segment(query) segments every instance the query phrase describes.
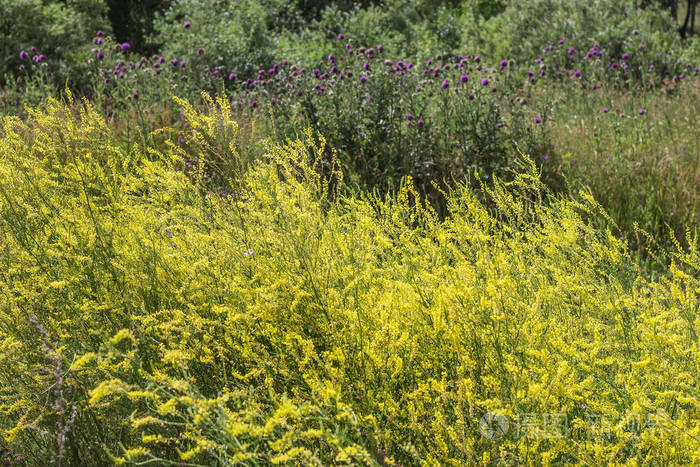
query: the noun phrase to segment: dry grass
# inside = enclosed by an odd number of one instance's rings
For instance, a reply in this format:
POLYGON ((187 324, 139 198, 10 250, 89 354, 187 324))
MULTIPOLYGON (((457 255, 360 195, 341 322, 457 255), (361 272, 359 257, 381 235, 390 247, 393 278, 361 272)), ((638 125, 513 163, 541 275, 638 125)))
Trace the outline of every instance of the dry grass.
POLYGON ((700 205, 700 149, 697 144, 700 139, 697 102, 700 98, 700 86, 695 83, 683 86, 673 93, 659 91, 642 95, 603 88, 586 96, 569 96, 568 101, 559 108, 551 126, 551 139, 557 153, 563 155, 560 170, 567 176, 573 188, 589 187, 598 201, 604 206, 623 232, 634 232, 634 222, 663 242, 672 242, 669 229, 678 237, 684 237, 684 230, 697 228, 700 205), (639 109, 643 109, 645 114, 639 115, 639 109))

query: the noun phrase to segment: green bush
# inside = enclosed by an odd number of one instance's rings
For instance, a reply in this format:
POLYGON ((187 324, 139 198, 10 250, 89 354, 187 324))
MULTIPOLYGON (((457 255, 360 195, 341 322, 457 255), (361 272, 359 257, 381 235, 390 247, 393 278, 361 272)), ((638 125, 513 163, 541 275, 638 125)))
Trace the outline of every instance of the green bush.
POLYGON ((318 20, 310 23, 299 32, 291 31, 281 36, 278 59, 285 59, 303 66, 310 66, 333 51, 337 43, 337 35, 342 33, 355 47, 370 47, 375 48, 380 44, 394 58, 410 58, 422 61, 428 59, 444 59, 461 53, 462 38, 469 33, 475 22, 480 19, 477 7, 456 9, 442 4, 448 2, 440 2, 436 5, 429 2, 415 2, 408 0, 391 0, 363 8, 345 9, 335 6, 329 6, 323 10, 318 20))
POLYGON ((603 44, 616 57, 627 51, 622 46, 633 40, 635 50, 640 43, 655 54, 662 50, 680 49, 680 42, 675 23, 666 12, 655 9, 638 9, 634 3, 615 0, 597 0, 583 4, 575 1, 533 0, 525 2, 510 4, 502 14, 493 17, 481 24, 476 35, 467 34, 463 35, 466 46, 474 47, 485 55, 513 59, 520 63, 526 63, 544 54, 545 48, 561 39, 565 41, 566 47, 573 47, 578 51, 587 49, 595 43, 603 44), (639 33, 632 38, 633 30, 639 33))
MULTIPOLYGON (((201 0, 181 0, 175 2, 163 15, 156 18, 154 26, 155 32, 151 42, 161 45, 161 54, 169 60, 174 58, 191 62, 195 61, 200 57, 206 60, 210 71, 218 68, 227 75, 232 72, 244 77, 254 76, 261 67, 267 69, 274 61, 276 43, 276 35, 279 31, 277 20, 285 11, 287 5, 285 0, 267 0, 263 2, 248 0, 244 1, 222 0, 209 1, 201 0), (189 22, 192 26, 185 29, 184 22, 189 22)), ((200 88, 208 83, 202 73, 194 72, 190 74, 190 81, 201 84, 200 88)))
MULTIPOLYGON (((109 31, 108 23, 105 19, 107 8, 104 0, 79 0, 57 1, 27 0, 0 0, 0 30, 4 31, 0 37, 0 78, 11 79, 24 75, 19 70, 20 65, 28 65, 34 56, 44 54, 57 83, 65 85, 66 79, 73 88, 83 88, 86 84, 82 78, 87 67, 87 55, 83 53, 83 44, 90 41, 98 29, 109 31), (28 58, 23 61, 19 55, 23 49, 28 53, 28 58), (36 52, 30 50, 32 46, 37 48, 36 52)), ((8 82, 10 86, 14 83, 8 82)))

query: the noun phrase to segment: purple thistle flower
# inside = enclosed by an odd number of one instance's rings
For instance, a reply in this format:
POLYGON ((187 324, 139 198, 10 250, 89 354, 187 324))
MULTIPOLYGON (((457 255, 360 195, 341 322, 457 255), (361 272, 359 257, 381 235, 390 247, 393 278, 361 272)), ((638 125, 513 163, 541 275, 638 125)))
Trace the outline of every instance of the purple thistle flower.
POLYGON ((98 51, 97 54, 97 58, 98 60, 102 60, 104 57, 104 55, 102 51, 98 51))
POLYGON ((609 108, 605 107, 604 106, 603 111, 604 113, 608 113, 609 112, 609 108))
POLYGON ((462 74, 460 78, 460 80, 462 83, 466 83, 470 80, 469 79, 468 75, 464 74, 462 74))
POLYGON ((542 120, 538 117, 535 118, 535 123, 538 124, 540 124, 542 120))
POLYGON ((228 76, 228 78, 230 81, 235 79, 237 76, 237 74, 235 73, 230 73, 228 76))
POLYGON ((129 43, 125 42, 121 44, 121 50, 125 52, 129 50, 131 46, 130 45, 129 43))
POLYGON ((481 62, 480 61, 480 55, 479 57, 478 55, 474 57, 474 61, 477 63, 481 62))
POLYGON ((361 76, 360 78, 360 82, 365 83, 367 81, 367 77, 365 76, 361 76))
POLYGON ((364 62, 363 65, 363 69, 365 70, 369 70, 370 66, 368 62, 364 62))
POLYGON ((564 44, 564 40, 562 39, 561 38, 558 42, 559 45, 563 45, 564 44))
POLYGON ((622 58, 622 60, 626 60, 630 57, 628 53, 623 53, 622 58))
POLYGON ((136 100, 138 100, 140 96, 139 95, 138 91, 134 91, 133 94, 133 98, 136 100))
POLYGON ((504 59, 500 63, 501 68, 503 68, 507 67, 508 63, 508 61, 504 59))
POLYGON ((410 121, 412 121, 414 119, 414 115, 410 113, 407 115, 407 119, 410 121))
POLYGON ((643 115, 645 114, 645 110, 641 108, 638 109, 638 113, 639 115, 643 115))
POLYGON ((328 57, 328 61, 332 63, 334 62, 334 58, 333 54, 329 54, 328 57))
POLYGON ((102 30, 98 30, 96 34, 97 36, 101 36, 103 35, 103 31, 102 30))
POLYGON ((187 63, 185 60, 184 60, 179 63, 180 68, 185 68, 187 63))
POLYGON ((483 86, 487 86, 489 83, 489 82, 488 78, 483 78, 481 81, 481 85, 483 86))
POLYGON ((473 100, 475 96, 473 95, 475 94, 471 93, 468 96, 468 100, 473 100))
POLYGON ((258 103, 258 101, 257 100, 253 100, 251 103, 251 108, 253 108, 253 109, 257 107, 258 103))
POLYGON ((383 47, 382 45, 378 45, 377 47, 377 51, 380 53, 384 52, 383 51, 383 47))
POLYGON ((424 120, 420 119, 417 121, 417 125, 420 126, 424 125, 424 120))
POLYGON ((36 46, 32 46, 30 49, 32 53, 36 52, 37 51, 37 47, 36 46))
POLYGON ((183 25, 184 28, 186 29, 190 28, 191 24, 191 22, 190 21, 186 21, 183 25))
POLYGON ((24 60, 27 59, 28 55, 26 51, 24 50, 22 50, 19 54, 19 56, 20 60, 24 60))
POLYGON ((449 85, 449 80, 445 79, 447 80, 445 80, 441 83, 441 87, 444 89, 446 89, 449 85))
POLYGON ((624 118, 625 116, 624 112, 622 113, 620 113, 619 116, 620 118, 624 118))
POLYGON ((338 40, 342 40, 344 39, 344 35, 341 33, 339 34, 338 34, 337 38, 338 40))
POLYGON ((579 71, 575 71, 573 74, 574 78, 579 78, 581 76, 581 72, 579 71))
POLYGON ((638 30, 637 29, 633 29, 632 34, 632 35, 636 35, 638 34, 638 30))
POLYGON ((685 73, 681 73, 679 76, 679 80, 680 78, 681 80, 685 79, 686 76, 685 73))
POLYGON ((653 64, 649 66, 649 70, 652 71, 653 71, 655 67, 654 66, 653 64))
POLYGON ((567 54, 571 56, 572 55, 574 54, 574 48, 569 48, 567 52, 567 54))

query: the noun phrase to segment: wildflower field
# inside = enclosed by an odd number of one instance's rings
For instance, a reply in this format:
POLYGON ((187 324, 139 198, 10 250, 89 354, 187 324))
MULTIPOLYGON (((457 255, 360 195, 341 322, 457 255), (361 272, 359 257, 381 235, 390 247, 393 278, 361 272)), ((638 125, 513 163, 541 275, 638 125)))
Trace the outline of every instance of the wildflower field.
POLYGON ((0 461, 5 465, 208 465, 700 465, 700 248, 700 221, 700 44, 691 21, 672 17, 662 4, 637 5, 601 0, 582 6, 575 2, 416 1, 344 2, 193 0, 146 2, 0 0, 0 24, 9 32, 0 44, 0 409, 0 461), (33 27, 4 24, 9 14, 33 27))

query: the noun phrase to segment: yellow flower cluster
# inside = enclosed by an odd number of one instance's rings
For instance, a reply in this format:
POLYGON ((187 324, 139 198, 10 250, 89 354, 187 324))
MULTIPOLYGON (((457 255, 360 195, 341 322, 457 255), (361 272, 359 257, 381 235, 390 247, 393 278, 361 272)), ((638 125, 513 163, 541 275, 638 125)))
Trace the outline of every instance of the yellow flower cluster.
POLYGON ((498 181, 487 187, 465 184, 449 194, 449 216, 441 221, 405 179, 396 196, 350 195, 322 140, 311 137, 270 148, 263 162, 247 163, 235 159, 236 126, 225 101, 210 101, 212 109, 200 111, 183 103, 192 134, 185 146, 125 148, 115 141, 98 113, 69 99, 32 111, 28 121, 4 118, 0 138, 0 434, 15 452, 29 453, 45 464, 60 450, 76 464, 185 462, 189 465, 278 464, 462 465, 469 464, 686 464, 700 462, 700 378, 697 317, 700 310, 700 256, 695 238, 688 237, 691 251, 676 251, 673 266, 657 281, 646 280, 620 240, 591 223, 600 208, 590 196, 556 197, 545 189, 531 164, 510 183, 498 181), (231 167, 232 194, 213 192, 179 170, 185 158, 206 158, 220 155, 217 167, 231 167))

